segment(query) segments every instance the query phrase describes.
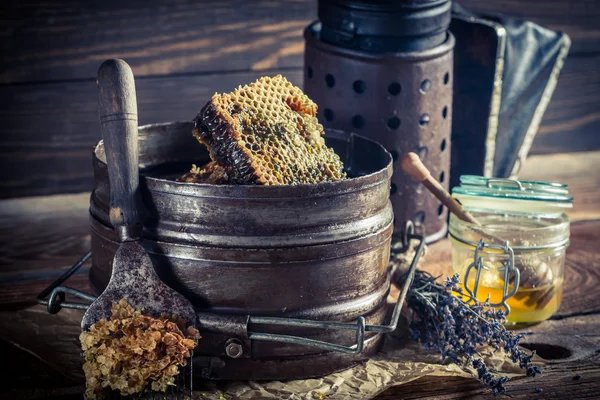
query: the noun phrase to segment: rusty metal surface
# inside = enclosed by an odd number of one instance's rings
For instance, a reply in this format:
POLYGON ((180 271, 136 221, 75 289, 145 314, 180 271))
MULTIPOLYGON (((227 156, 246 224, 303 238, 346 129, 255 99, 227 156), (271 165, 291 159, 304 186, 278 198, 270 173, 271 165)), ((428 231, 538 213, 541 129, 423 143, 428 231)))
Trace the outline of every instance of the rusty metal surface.
POLYGON ((402 172, 398 163, 404 153, 411 151, 418 153, 435 178, 448 188, 450 165, 453 64, 454 37, 449 33, 443 44, 432 49, 418 52, 376 54, 360 52, 333 46, 319 40, 319 24, 315 23, 306 29, 304 92, 319 105, 319 120, 327 128, 339 129, 363 135, 382 144, 394 157, 394 174, 392 178, 391 196, 395 217, 395 231, 400 233, 408 219, 413 221, 418 233, 425 234, 427 242, 435 241, 445 235, 447 228, 447 213, 444 207, 424 188, 402 172))
MULTIPOLYGON (((191 300, 198 313, 215 313, 231 317, 250 315, 289 317, 351 322, 363 314, 369 324, 381 324, 384 319, 390 280, 388 266, 393 216, 389 195, 392 157, 379 145, 362 137, 330 131, 327 141, 345 161, 350 175, 358 178, 335 183, 278 187, 199 185, 168 180, 186 171, 193 161, 200 165, 208 156, 199 145, 186 147, 171 144, 169 149, 178 149, 178 159, 185 164, 170 168, 152 168, 165 161, 158 156, 165 148, 152 149, 151 142, 164 143, 164 135, 168 135, 170 144, 191 135, 191 123, 169 128, 140 127, 140 140, 147 143, 145 152, 140 154, 140 163, 146 166, 140 179, 144 201, 151 213, 144 226, 144 244, 160 277, 191 300)), ((255 360, 275 359, 297 366, 289 368, 265 367, 263 380, 272 374, 294 377, 304 376, 299 366, 302 356, 330 354, 317 348, 272 342, 249 341, 240 330, 240 323, 232 320, 230 325, 235 328, 228 335, 219 331, 222 321, 214 324, 218 329, 207 329, 195 354, 204 357, 217 357, 219 365, 235 365, 235 371, 224 367, 211 374, 216 378, 247 373, 246 379, 260 377, 263 372, 256 370, 255 360), (227 346, 232 338, 241 341, 242 355, 235 359, 227 357, 227 346)), ((95 290, 102 290, 110 275, 110 261, 117 247, 117 234, 110 226, 108 215, 109 188, 101 143, 94 151, 96 187, 91 198, 92 262, 90 281, 95 290)), ((349 346, 356 341, 354 332, 267 326, 257 326, 263 332, 299 335, 349 346)), ((319 375, 349 366, 357 360, 356 355, 338 354, 335 363, 322 363, 321 367, 309 372, 319 375)), ((372 344, 363 352, 362 357, 367 357, 378 349, 372 344)), ((380 334, 368 333, 369 343, 375 343, 380 334)))
MULTIPOLYGON (((228 247, 274 247, 311 245, 353 239, 378 232, 386 227, 392 217, 392 209, 387 198, 388 187, 385 182, 389 177, 391 170, 386 167, 389 157, 378 145, 359 137, 348 141, 340 134, 330 133, 330 142, 343 159, 352 157, 350 173, 360 172, 351 169, 367 169, 378 172, 350 180, 314 185, 280 186, 255 186, 190 184, 152 177, 160 175, 170 178, 178 175, 164 170, 147 170, 140 181, 146 206, 150 211, 145 231, 145 237, 176 243, 228 247), (350 148, 359 149, 370 156, 361 158, 350 152, 350 148)), ((94 152, 94 163, 96 187, 91 200, 91 214, 105 225, 110 226, 108 215, 109 194, 106 166, 102 159, 103 151, 100 144, 94 152)), ((209 161, 208 155, 200 145, 196 144, 191 150, 187 148, 189 163, 183 168, 189 168, 192 161, 201 164, 209 161)), ((155 154, 146 154, 150 161, 140 158, 140 163, 149 166, 155 154)), ((171 133, 171 140, 178 140, 178 135, 171 133)), ((139 133, 142 138, 147 129, 142 128, 139 133)), ((188 127, 184 125, 180 131, 185 133, 188 127)), ((154 140, 153 134, 145 140, 154 140)), ((158 147, 157 152, 164 150, 158 147)))
POLYGON ((235 359, 219 357, 199 356, 194 358, 194 371, 196 375, 204 379, 227 380, 281 380, 318 377, 346 369, 368 359, 378 352, 384 340, 384 335, 377 335, 366 340, 363 352, 358 355, 350 355, 333 352, 325 352, 308 355, 262 359, 235 359))
POLYGON ((451 20, 451 0, 318 0, 318 19, 322 24, 321 37, 323 41, 341 47, 373 53, 378 53, 396 51, 415 51, 434 47, 444 42, 446 36, 446 32, 451 20))

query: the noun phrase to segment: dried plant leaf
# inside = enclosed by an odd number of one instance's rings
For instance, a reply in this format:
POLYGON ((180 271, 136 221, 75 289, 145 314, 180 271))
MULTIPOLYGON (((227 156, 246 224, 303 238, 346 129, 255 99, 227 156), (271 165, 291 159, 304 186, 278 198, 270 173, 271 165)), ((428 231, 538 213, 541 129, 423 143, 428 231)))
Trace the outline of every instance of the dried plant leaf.
POLYGON ((174 385, 175 378, 179 372, 179 367, 185 366, 200 337, 199 332, 193 327, 186 328, 182 321, 174 316, 168 317, 164 315, 157 318, 143 314, 140 310, 135 310, 122 298, 118 304, 113 305, 111 319, 103 319, 91 326, 89 330, 80 334, 80 344, 85 353, 85 361, 83 368, 86 378, 86 386, 85 399, 100 399, 103 388, 108 388, 120 391, 121 395, 129 395, 142 392, 149 387, 151 390, 164 392, 170 385, 174 385))

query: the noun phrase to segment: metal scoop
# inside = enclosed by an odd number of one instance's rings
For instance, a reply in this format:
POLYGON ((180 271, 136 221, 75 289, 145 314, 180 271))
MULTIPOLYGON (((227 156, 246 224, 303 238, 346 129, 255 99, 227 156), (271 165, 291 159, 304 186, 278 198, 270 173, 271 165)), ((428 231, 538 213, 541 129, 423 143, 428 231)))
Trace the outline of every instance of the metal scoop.
POLYGON ((99 101, 100 121, 110 183, 110 221, 119 234, 120 245, 113 260, 111 278, 105 290, 90 306, 84 314, 81 324, 82 329, 86 330, 101 319, 111 317, 112 306, 124 298, 136 310, 142 309, 145 314, 159 316, 163 313, 170 315, 174 314, 187 322, 188 326, 196 326, 196 315, 192 304, 183 296, 162 282, 156 273, 148 254, 141 244, 142 234, 143 209, 139 185, 138 156, 138 130, 137 105, 133 73, 125 60, 113 59, 104 62, 98 71, 99 101))

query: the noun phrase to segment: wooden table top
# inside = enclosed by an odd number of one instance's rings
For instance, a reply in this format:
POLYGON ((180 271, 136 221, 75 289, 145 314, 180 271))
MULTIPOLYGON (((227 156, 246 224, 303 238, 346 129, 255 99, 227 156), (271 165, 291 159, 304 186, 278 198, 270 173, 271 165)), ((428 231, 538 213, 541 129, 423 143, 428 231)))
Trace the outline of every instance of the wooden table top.
MULTIPOLYGON (((567 253, 563 302, 558 313, 549 320, 527 329, 526 343, 548 362, 542 375, 533 379, 527 378, 513 380, 506 385, 511 398, 572 399, 600 398, 600 242, 600 152, 532 156, 528 160, 519 178, 568 183, 576 205, 569 214, 571 219, 571 243, 567 253), (543 388, 541 393, 536 392, 535 388, 543 388)), ((71 266, 75 260, 89 249, 88 217, 89 193, 26 198, 0 201, 0 312, 9 313, 35 304, 35 297, 39 292, 71 266)), ((10 370, 0 375, 0 398, 81 398, 81 382, 70 381, 29 353, 4 340, 0 340, 0 351, 10 363, 10 370)), ((491 398, 475 379, 426 377, 379 394, 378 399, 491 398)), ((424 269, 435 272, 447 273, 450 266, 450 244, 446 239, 430 246, 424 269)), ((84 268, 69 281, 69 285, 86 288, 88 270, 84 268)))

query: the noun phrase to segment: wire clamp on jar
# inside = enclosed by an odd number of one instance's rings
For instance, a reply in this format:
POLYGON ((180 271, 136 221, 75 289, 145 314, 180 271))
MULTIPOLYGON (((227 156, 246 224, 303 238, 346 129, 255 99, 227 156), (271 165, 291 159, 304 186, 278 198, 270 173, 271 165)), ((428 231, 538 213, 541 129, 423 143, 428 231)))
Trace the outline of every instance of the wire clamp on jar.
POLYGON ((530 324, 548 319, 557 311, 561 301, 563 277, 566 249, 569 243, 569 218, 565 211, 573 206, 573 199, 569 194, 567 185, 556 183, 462 175, 459 186, 453 187, 451 196, 472 218, 461 218, 453 213, 449 222, 449 236, 452 242, 453 271, 464 277, 464 297, 471 295, 481 301, 488 295, 492 305, 507 311, 507 324, 530 324))
POLYGON ((474 261, 467 267, 463 281, 465 289, 472 298, 477 298, 477 294, 481 277, 482 270, 490 270, 483 262, 483 258, 479 254, 486 248, 504 251, 508 258, 498 270, 503 273, 503 282, 502 297, 500 301, 496 303, 489 303, 493 307, 503 307, 507 316, 510 312, 510 307, 506 301, 515 295, 518 289, 520 280, 520 273, 514 264, 514 252, 508 241, 501 245, 488 244, 481 239, 477 245, 474 254, 474 261), (475 280, 474 281, 473 290, 469 289, 468 279, 472 269, 476 270, 475 280), (509 281, 511 273, 514 273, 513 286, 509 293, 509 281))

